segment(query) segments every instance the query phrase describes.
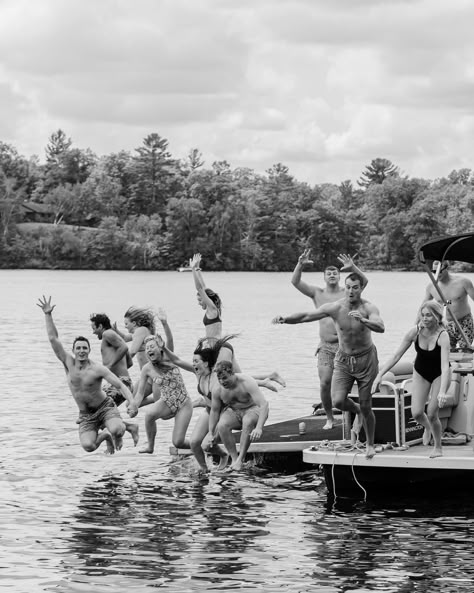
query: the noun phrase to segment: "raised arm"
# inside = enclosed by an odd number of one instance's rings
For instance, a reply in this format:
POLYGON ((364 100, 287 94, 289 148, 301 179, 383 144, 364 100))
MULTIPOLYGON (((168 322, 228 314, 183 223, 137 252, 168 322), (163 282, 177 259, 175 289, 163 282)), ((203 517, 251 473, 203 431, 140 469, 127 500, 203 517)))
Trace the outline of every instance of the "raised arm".
POLYGON ((170 351, 174 351, 174 341, 171 329, 168 323, 167 319, 167 315, 163 308, 159 308, 158 311, 157 316, 161 323, 165 334, 166 340, 166 346, 170 351))
POLYGON ((318 321, 326 317, 333 317, 334 307, 334 303, 328 303, 323 305, 314 311, 305 313, 295 313, 288 316, 279 316, 275 317, 272 321, 273 324, 296 324, 310 322, 314 321, 318 321))
POLYGON ((163 349, 168 358, 171 363, 182 368, 187 371, 191 372, 195 374, 195 371, 193 365, 181 359, 180 357, 170 350, 169 350, 167 346, 164 346, 163 349))
POLYGON ((218 315, 219 312, 215 304, 209 297, 206 292, 206 286, 202 275, 200 266, 202 257, 201 254, 198 253, 193 256, 190 261, 190 265, 192 269, 193 277, 196 289, 203 303, 205 304, 207 312, 211 318, 218 315))
POLYGON ((312 264, 313 262, 310 258, 310 249, 306 249, 299 257, 291 279, 291 282, 296 289, 306 296, 314 298, 316 291, 316 287, 309 284, 303 281, 301 277, 303 268, 305 264, 312 264))
POLYGON ((399 361, 412 344, 416 337, 418 328, 415 326, 409 330, 402 340, 401 344, 395 353, 381 366, 372 386, 372 393, 375 393, 378 389, 383 376, 399 361))
POLYGON ((63 364, 67 369, 67 361, 69 356, 66 352, 62 344, 59 339, 59 335, 51 314, 56 306, 51 304, 51 296, 47 299, 43 294, 43 297, 38 299, 37 305, 41 308, 45 316, 45 320, 47 333, 51 346, 56 356, 63 364))
POLYGON ((132 341, 132 335, 128 333, 125 333, 119 330, 116 322, 115 321, 112 325, 112 329, 126 342, 128 342, 132 341))
POLYGON ((362 281, 362 290, 366 287, 368 283, 368 279, 362 271, 354 262, 353 257, 348 254, 339 254, 337 259, 342 263, 341 272, 346 272, 350 273, 355 272, 361 277, 362 281))

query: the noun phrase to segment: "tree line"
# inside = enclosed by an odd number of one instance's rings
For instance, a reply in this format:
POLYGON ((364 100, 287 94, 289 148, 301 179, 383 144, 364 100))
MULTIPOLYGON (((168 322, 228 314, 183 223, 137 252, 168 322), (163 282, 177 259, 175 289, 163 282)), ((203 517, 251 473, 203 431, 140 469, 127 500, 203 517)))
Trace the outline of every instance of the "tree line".
POLYGON ((61 129, 51 135, 46 146, 44 164, 37 157, 25 158, 11 145, 0 141, 0 261, 3 268, 116 269, 170 270, 180 266, 195 252, 202 253, 207 270, 291 271, 302 249, 311 248, 316 270, 335 262, 338 253, 358 253, 362 266, 373 269, 418 269, 417 252, 421 244, 438 236, 470 231, 474 205, 474 173, 469 169, 454 170, 446 177, 430 180, 405 176, 389 159, 375 158, 365 168, 355 186, 347 179, 338 184, 321 183, 313 186, 295 179, 285 165, 278 162, 261 175, 248 168, 232 168, 227 161, 216 161, 208 168, 199 149, 191 149, 186 159, 175 159, 168 150, 168 140, 156 133, 149 134, 133 152, 123 151, 98 157, 91 149, 78 149, 61 129), (25 204, 38 209, 35 221, 25 204))

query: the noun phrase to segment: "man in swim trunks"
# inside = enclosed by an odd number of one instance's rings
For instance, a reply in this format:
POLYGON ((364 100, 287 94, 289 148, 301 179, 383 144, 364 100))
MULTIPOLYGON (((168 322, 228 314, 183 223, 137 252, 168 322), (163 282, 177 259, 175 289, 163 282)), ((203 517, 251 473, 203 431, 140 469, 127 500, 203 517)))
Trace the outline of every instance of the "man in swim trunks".
MULTIPOLYGON (((111 321, 107 315, 102 313, 90 315, 90 319, 92 331, 101 342, 101 352, 103 365, 113 372, 128 389, 133 393, 133 383, 129 375, 128 369, 133 363, 126 342, 117 332, 112 329, 111 321)), ((105 386, 104 391, 113 401, 118 408, 125 400, 121 390, 115 385, 109 384, 105 386)), ((127 430, 131 435, 135 445, 138 443, 138 424, 124 420, 127 430)))
MULTIPOLYGON (((472 282, 468 279, 459 275, 452 274, 449 270, 449 261, 440 262, 435 260, 432 265, 433 273, 437 274, 439 269, 438 280, 440 289, 446 299, 449 303, 451 311, 461 326, 469 341, 468 345, 464 340, 450 313, 448 311, 447 329, 450 340, 450 349, 463 348, 470 347, 474 340, 474 323, 468 299, 474 300, 474 287, 472 282)), ((443 305, 445 304, 431 282, 426 288, 425 297, 425 301, 433 299, 443 305)))
POLYGON ((371 459, 375 453, 374 443, 375 417, 372 408, 371 388, 378 371, 378 362, 377 353, 372 340, 371 332, 383 333, 385 329, 377 307, 371 303, 361 298, 363 287, 363 279, 356 273, 352 273, 345 279, 345 296, 337 301, 323 304, 312 313, 297 313, 286 317, 278 316, 272 320, 274 324, 293 324, 316 321, 329 317, 334 321, 339 343, 339 348, 335 357, 332 390, 333 405, 341 410, 348 411, 356 415, 352 429, 355 437, 363 424, 367 436, 366 457, 371 459), (359 396, 359 405, 348 397, 354 382, 357 381, 359 396))
POLYGON ((90 452, 96 450, 102 442, 106 441, 108 452, 111 453, 122 448, 122 438, 126 428, 118 410, 114 403, 102 390, 102 383, 103 379, 120 389, 128 403, 128 412, 131 417, 137 415, 138 409, 133 400, 132 393, 108 368, 89 359, 90 345, 88 339, 81 336, 75 339, 73 345, 73 355, 67 354, 58 336, 58 332, 52 317, 52 312, 55 306, 51 304, 51 298, 41 297, 37 304, 42 310, 45 316, 46 327, 49 340, 56 357, 61 361, 64 367, 70 390, 78 406, 80 414, 79 433, 80 442, 84 450, 90 452), (101 427, 106 429, 99 433, 101 427))
MULTIPOLYGON (((340 271, 347 272, 357 272, 363 280, 363 289, 367 285, 368 279, 354 263, 353 258, 345 254, 339 254, 338 259, 342 264, 341 271, 335 266, 327 266, 324 271, 325 288, 306 283, 302 279, 303 266, 314 262, 310 259, 310 249, 306 249, 300 256, 290 282, 303 294, 312 300, 316 308, 326 303, 334 302, 344 297, 344 289, 340 285, 340 271)), ((331 393, 331 385, 334 366, 334 359, 339 345, 336 328, 333 320, 328 317, 320 320, 319 327, 320 342, 316 351, 318 359, 318 372, 320 384, 320 398, 328 420, 322 429, 331 429, 334 424, 331 393)))
POLYGON ((232 363, 228 361, 222 361, 217 363, 215 370, 219 384, 212 391, 211 409, 209 420, 209 431, 212 436, 210 443, 211 447, 215 445, 218 433, 232 460, 231 470, 240 470, 251 442, 260 438, 269 412, 269 405, 259 388, 255 379, 245 374, 234 372, 232 363), (238 454, 232 430, 241 428, 240 449, 238 454))

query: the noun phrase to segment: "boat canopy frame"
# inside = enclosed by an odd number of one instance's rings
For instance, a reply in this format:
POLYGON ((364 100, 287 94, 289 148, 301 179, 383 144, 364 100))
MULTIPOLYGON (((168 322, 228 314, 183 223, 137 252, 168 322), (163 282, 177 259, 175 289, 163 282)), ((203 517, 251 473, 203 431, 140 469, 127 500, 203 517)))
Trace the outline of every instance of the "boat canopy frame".
POLYGON ((462 234, 450 236, 445 236, 438 239, 427 242, 420 247, 418 255, 419 260, 423 265, 443 304, 446 308, 464 340, 469 345, 467 349, 474 352, 473 347, 466 335, 458 320, 453 313, 450 306, 451 302, 444 295, 439 285, 438 276, 443 264, 446 260, 457 261, 474 264, 474 232, 470 232, 462 234), (432 266, 432 261, 439 261, 438 270, 433 275, 432 266))

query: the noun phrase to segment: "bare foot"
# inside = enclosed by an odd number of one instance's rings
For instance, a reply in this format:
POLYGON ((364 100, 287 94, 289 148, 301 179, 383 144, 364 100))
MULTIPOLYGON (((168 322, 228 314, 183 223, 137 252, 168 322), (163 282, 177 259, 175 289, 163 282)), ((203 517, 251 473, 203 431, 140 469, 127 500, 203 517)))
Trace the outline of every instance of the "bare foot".
POLYGON ((367 445, 366 450, 366 457, 367 459, 371 459, 375 456, 376 452, 374 446, 372 445, 367 445))
POLYGON ((435 458, 443 456, 443 453, 441 448, 434 447, 434 448, 429 457, 431 458, 435 458))
POLYGON ((334 420, 332 419, 327 419, 327 420, 324 426, 323 425, 323 430, 329 430, 333 428, 334 424, 334 420))
POLYGON ((351 428, 351 444, 355 444, 358 442, 359 436, 360 431, 363 425, 363 421, 362 416, 360 413, 358 415, 357 413, 351 428))
POLYGON ((134 446, 137 446, 139 439, 139 427, 136 423, 131 423, 126 426, 126 430, 131 434, 133 440, 134 446))
POLYGON ((145 453, 152 454, 154 451, 154 447, 148 444, 147 446, 140 449, 139 452, 140 453, 145 453))
POLYGON ((264 387, 272 391, 277 392, 278 390, 275 385, 271 382, 271 380, 267 378, 268 379, 261 380, 259 384, 260 384, 261 387, 264 387))
POLYGON ((105 439, 107 449, 106 454, 107 454, 111 455, 115 453, 115 449, 112 437, 110 436, 109 436, 105 439))
POLYGON ((218 465, 217 470, 219 471, 223 470, 227 466, 229 458, 229 454, 225 454, 220 457, 220 461, 218 465))
POLYGON ((427 446, 430 444, 431 440, 431 432, 429 429, 425 428, 422 441, 423 445, 427 446))
POLYGON ((237 460, 236 462, 232 463, 230 467, 228 468, 230 472, 231 471, 240 471, 242 468, 242 462, 237 460))
POLYGON ((283 387, 286 387, 286 382, 281 376, 278 372, 274 371, 269 375, 269 379, 279 384, 283 387))

